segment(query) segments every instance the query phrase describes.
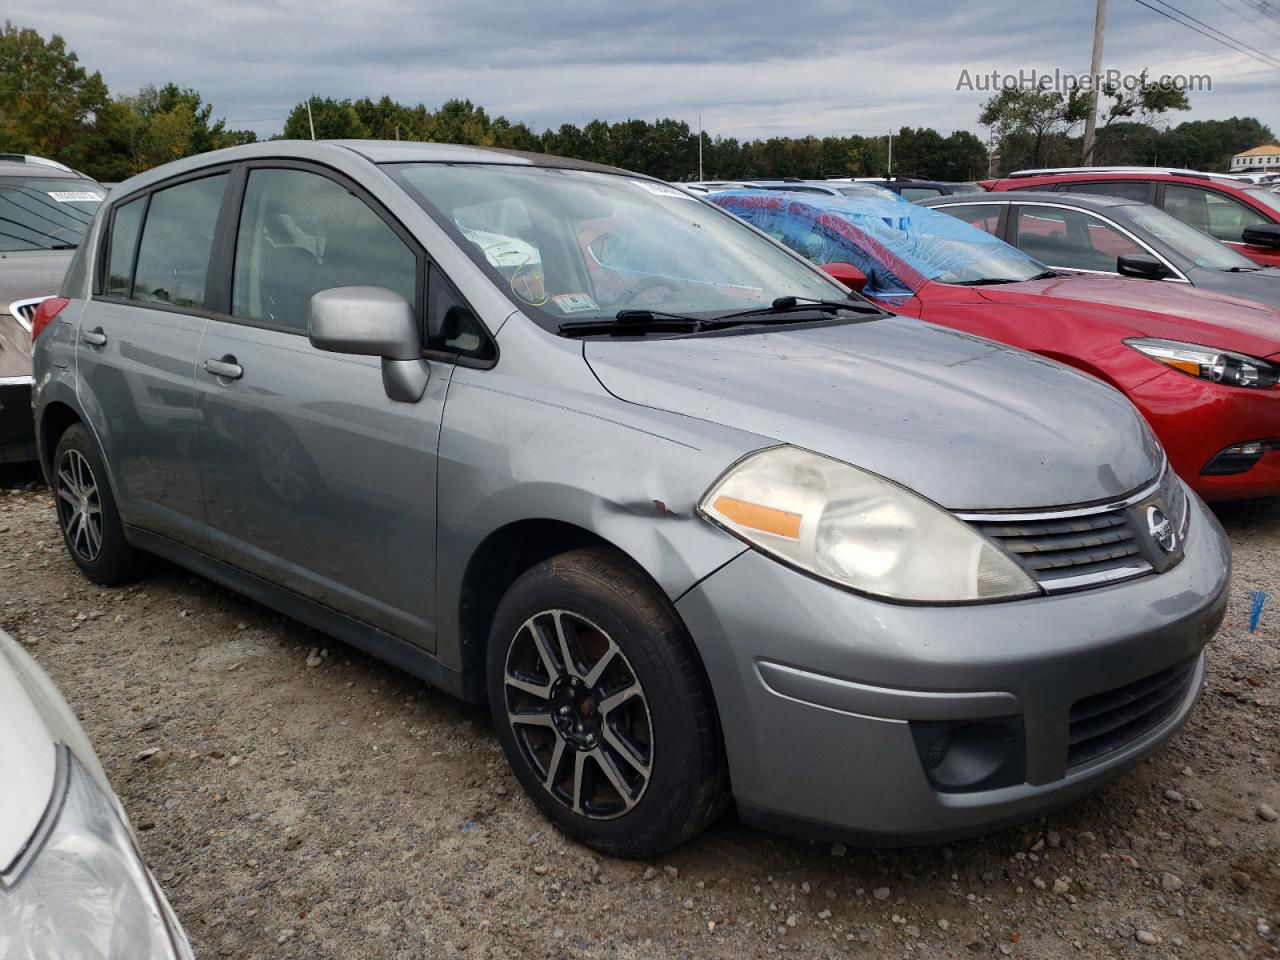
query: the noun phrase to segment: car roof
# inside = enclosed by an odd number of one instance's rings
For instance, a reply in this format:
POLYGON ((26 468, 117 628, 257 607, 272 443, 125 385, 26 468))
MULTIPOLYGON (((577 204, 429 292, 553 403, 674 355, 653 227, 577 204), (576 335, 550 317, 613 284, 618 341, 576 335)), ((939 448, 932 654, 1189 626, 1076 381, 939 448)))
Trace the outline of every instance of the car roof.
POLYGON ((475 146, 404 141, 350 140, 269 140, 198 154, 155 167, 120 183, 111 191, 113 201, 172 178, 222 165, 260 159, 284 159, 307 160, 347 167, 355 156, 374 164, 425 162, 461 164, 496 164, 590 171, 652 179, 646 176, 606 165, 537 153, 475 146))
POLYGON ((1026 181, 1068 182, 1082 180, 1108 181, 1113 180, 1162 180, 1211 182, 1218 186, 1239 189, 1252 185, 1227 175, 1180 169, 1140 167, 1102 167, 1098 168, 1081 168, 1016 171, 996 180, 1008 183, 1026 181))
POLYGON ((0 176, 20 176, 34 178, 73 179, 91 179, 65 165, 42 157, 19 154, 0 154, 0 176))
POLYGON ((1025 190, 1005 191, 958 194, 931 199, 921 202, 928 207, 960 204, 989 203, 1038 202, 1063 204, 1096 209, 1124 206, 1135 206, 1143 203, 1139 200, 1088 193, 1025 190))

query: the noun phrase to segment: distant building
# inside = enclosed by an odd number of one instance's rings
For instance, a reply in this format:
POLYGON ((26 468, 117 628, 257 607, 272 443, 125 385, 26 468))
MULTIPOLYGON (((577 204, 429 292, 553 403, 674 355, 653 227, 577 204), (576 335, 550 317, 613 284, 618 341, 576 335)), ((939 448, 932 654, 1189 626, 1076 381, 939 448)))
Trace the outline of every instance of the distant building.
POLYGON ((1228 172, 1234 174, 1241 173, 1280 172, 1280 145, 1272 144, 1267 144, 1259 146, 1236 155, 1231 159, 1228 172))

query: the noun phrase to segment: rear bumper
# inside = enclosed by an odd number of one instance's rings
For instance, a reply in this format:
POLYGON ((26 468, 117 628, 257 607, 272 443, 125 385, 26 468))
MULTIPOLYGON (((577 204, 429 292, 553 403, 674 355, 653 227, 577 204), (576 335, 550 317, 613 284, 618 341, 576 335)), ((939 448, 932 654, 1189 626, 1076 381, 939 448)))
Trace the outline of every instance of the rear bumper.
POLYGON ((1043 814, 1096 788, 1146 757, 1181 727, 1198 698, 1204 671, 1202 648, 1225 614, 1229 569, 1229 549, 1216 522, 1200 502, 1193 501, 1186 557, 1170 571, 1105 588, 1024 601, 946 608, 890 605, 849 594, 747 551, 680 599, 677 606, 706 664, 720 712, 735 797, 744 818, 776 829, 875 844, 915 844, 973 834, 1043 814), (953 790, 935 786, 918 739, 924 724, 983 721, 990 717, 1017 724, 1024 741, 1018 776, 991 789, 953 790), (1183 678, 1152 723, 1093 758, 1073 762, 1072 740, 1080 735, 1071 711, 1079 702, 1184 665, 1183 678))
POLYGON ((1134 389, 1128 394, 1158 435, 1176 472, 1204 499, 1214 501, 1280 496, 1280 389, 1256 390, 1219 386, 1171 370, 1134 389), (1270 441, 1270 449, 1245 473, 1211 476, 1200 473, 1225 448, 1255 441, 1270 441))
POLYGON ((33 419, 31 403, 32 377, 9 377, 0 379, 0 464, 31 461, 36 459, 33 419))

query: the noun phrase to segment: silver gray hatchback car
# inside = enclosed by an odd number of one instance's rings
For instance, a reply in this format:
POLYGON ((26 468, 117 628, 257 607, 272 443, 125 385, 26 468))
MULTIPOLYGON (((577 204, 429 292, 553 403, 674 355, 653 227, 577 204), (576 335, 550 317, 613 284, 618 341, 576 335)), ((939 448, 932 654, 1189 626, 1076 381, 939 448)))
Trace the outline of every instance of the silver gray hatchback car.
POLYGON ((40 450, 71 557, 92 580, 110 585, 137 574, 144 554, 159 554, 370 652, 466 700, 489 702, 498 738, 528 794, 566 834, 613 855, 649 856, 696 834, 733 799, 743 819, 777 828, 886 844, 952 837, 1031 817, 1090 790, 1149 754, 1184 723, 1203 683, 1203 647, 1224 616, 1229 550, 1216 520, 1169 469, 1159 445, 1125 397, 1083 374, 995 343, 885 313, 728 213, 657 180, 588 163, 469 147, 386 142, 274 142, 186 158, 113 188, 37 340, 34 406, 40 450))

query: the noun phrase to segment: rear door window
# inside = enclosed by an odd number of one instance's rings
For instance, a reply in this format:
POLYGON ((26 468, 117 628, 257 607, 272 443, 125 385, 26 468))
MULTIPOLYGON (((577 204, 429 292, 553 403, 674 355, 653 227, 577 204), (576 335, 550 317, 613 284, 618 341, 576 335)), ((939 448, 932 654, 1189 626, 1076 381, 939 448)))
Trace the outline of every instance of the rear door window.
POLYGON ((1247 227, 1269 222, 1266 218, 1242 203, 1223 194, 1201 188, 1172 183, 1165 186, 1164 209, 1171 215, 1221 241, 1241 243, 1243 230, 1247 227))
MULTIPOLYGON (((400 293, 412 306, 417 302, 417 255, 375 211, 340 184, 324 176, 304 170, 259 168, 249 172, 240 218, 235 257, 232 306, 233 315, 294 332, 306 333, 309 298, 322 290, 345 286, 378 286, 400 293)), ((484 242, 500 246, 511 239, 483 232, 484 242)), ((515 256, 508 251, 495 256, 515 256)))
POLYGON ((1132 253, 1145 254, 1146 250, 1125 234, 1096 217, 1081 211, 1053 207, 1019 204, 1015 210, 1016 244, 1021 250, 1051 266, 1080 270, 1115 273, 1119 256, 1132 253))
POLYGON ((992 235, 998 235, 999 222, 1002 204, 957 204, 934 208, 953 216, 992 235))
POLYGON ((185 308, 202 308, 205 304, 207 278, 216 225, 228 176, 224 173, 186 182, 156 191, 151 197, 140 244, 131 298, 146 302, 163 303, 185 308))

